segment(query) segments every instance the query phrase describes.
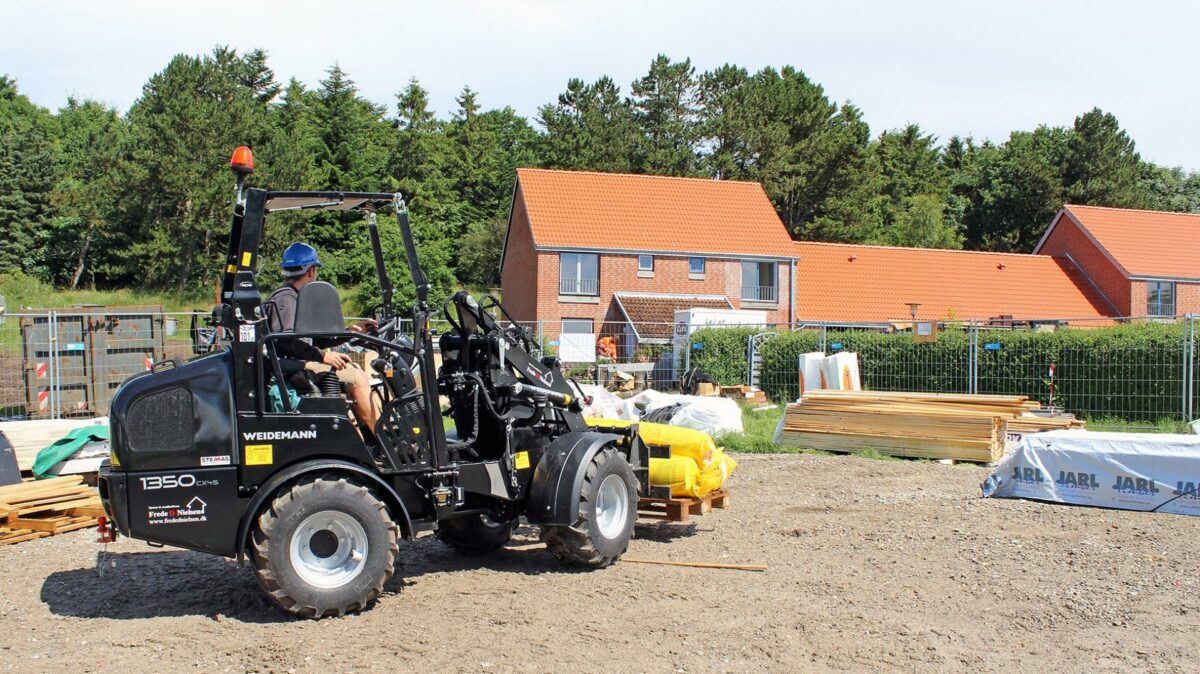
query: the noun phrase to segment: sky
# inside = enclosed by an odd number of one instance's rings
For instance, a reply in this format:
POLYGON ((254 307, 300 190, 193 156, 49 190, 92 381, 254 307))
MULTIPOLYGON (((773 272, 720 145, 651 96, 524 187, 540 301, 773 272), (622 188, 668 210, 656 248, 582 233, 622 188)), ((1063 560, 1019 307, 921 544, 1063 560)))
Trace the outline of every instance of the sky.
POLYGON ((591 81, 608 74, 628 93, 629 83, 645 74, 656 54, 691 59, 699 72, 730 62, 747 68, 794 66, 822 85, 831 98, 860 106, 874 134, 913 122, 942 140, 956 134, 1002 142, 1014 130, 1029 130, 1040 124, 1070 125, 1076 116, 1097 106, 1116 115, 1146 160, 1200 171, 1200 39, 1200 2, 1014 0, 761 2, 754 0, 702 0, 582 1, 521 0, 412 2, 243 0, 239 2, 4 0, 0 5, 0 72, 18 80, 19 89, 40 105, 57 109, 70 97, 99 99, 124 111, 138 97, 146 80, 178 53, 201 54, 222 43, 242 51, 263 47, 281 83, 293 76, 313 87, 334 61, 349 73, 365 97, 394 109, 395 93, 415 76, 429 92, 439 114, 448 117, 464 84, 476 90, 484 108, 509 106, 532 119, 540 105, 554 101, 572 76, 591 81))

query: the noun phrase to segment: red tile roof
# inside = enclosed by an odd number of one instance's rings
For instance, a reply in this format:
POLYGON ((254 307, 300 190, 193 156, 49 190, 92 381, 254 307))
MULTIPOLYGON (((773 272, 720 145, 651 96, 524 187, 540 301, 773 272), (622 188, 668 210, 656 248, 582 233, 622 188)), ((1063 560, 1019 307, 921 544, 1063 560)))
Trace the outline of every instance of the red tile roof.
POLYGON ((1200 214, 1193 214, 1086 206, 1066 205, 1063 210, 1072 216, 1130 276, 1200 279, 1200 214))
POLYGON ((750 182, 523 168, 517 170, 520 187, 528 212, 535 243, 538 247, 739 255, 755 255, 787 258, 793 256, 792 241, 761 185, 750 182))
POLYGON ((732 309, 732 303, 724 296, 698 296, 661 294, 615 293, 614 298, 630 321, 641 339, 672 339, 676 311, 697 308, 732 309))
POLYGON ((797 265, 797 315, 800 320, 835 320, 849 322, 881 322, 910 319, 909 302, 921 303, 916 316, 927 319, 987 319, 1004 315, 1019 319, 1078 319, 1111 316, 1117 313, 1069 261, 1049 256, 801 242, 793 244, 800 259, 797 265))

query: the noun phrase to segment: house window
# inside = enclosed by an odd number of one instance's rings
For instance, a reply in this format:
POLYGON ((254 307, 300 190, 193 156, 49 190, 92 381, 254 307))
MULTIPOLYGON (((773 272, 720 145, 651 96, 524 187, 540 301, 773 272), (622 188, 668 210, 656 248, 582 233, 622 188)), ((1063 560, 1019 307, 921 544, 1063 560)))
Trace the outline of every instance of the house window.
POLYGON ((1147 282, 1147 315, 1156 316, 1175 317, 1175 282, 1147 282))
POLYGON ((701 275, 705 273, 705 258, 701 257, 691 257, 689 260, 689 274, 697 275, 701 275))
POLYGON ((593 334, 593 319, 563 319, 562 324, 562 333, 567 334, 593 334))
POLYGON ((778 286, 777 263, 765 261, 742 261, 741 299, 745 301, 772 302, 778 302, 778 286))
POLYGON ((598 295, 599 286, 598 273, 598 255, 594 253, 560 253, 560 294, 571 295, 598 295))
POLYGON ((654 257, 651 255, 638 255, 638 271, 653 271, 654 267, 654 257))

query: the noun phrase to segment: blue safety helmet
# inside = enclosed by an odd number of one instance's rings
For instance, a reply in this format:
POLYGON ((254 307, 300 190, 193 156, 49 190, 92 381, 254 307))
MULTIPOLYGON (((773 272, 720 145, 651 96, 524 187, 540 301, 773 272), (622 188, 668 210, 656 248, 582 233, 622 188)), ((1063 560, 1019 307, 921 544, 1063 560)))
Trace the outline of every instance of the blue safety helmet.
POLYGON ((294 278, 302 275, 311 267, 321 267, 317 251, 311 246, 302 242, 297 242, 292 244, 284 251, 281 264, 283 278, 294 278))

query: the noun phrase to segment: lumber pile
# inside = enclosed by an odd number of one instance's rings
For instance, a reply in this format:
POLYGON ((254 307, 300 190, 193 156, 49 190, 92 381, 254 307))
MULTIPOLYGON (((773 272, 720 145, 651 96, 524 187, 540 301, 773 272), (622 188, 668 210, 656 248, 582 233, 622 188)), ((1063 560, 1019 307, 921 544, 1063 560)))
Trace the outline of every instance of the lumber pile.
POLYGON ((20 471, 31 471, 38 452, 62 438, 75 429, 90 425, 108 425, 108 417, 97 418, 20 421, 0 422, 0 428, 15 450, 20 471))
POLYGON ((0 545, 16 543, 97 525, 96 518, 104 514, 97 489, 85 484, 82 475, 34 481, 0 487, 0 545))
POLYGON ((1047 416, 1027 414, 1012 420, 1008 420, 1008 433, 1013 434, 1023 434, 1054 430, 1085 429, 1087 424, 1083 421, 1069 414, 1058 416, 1047 416))
POLYGON ((998 461, 1004 454, 1009 423, 1041 406, 1023 396, 1010 396, 889 392, 835 391, 818 390, 806 393, 799 402, 787 406, 777 439, 780 444, 838 452, 858 452, 871 449, 883 454, 917 458, 948 459, 988 463, 998 461))

